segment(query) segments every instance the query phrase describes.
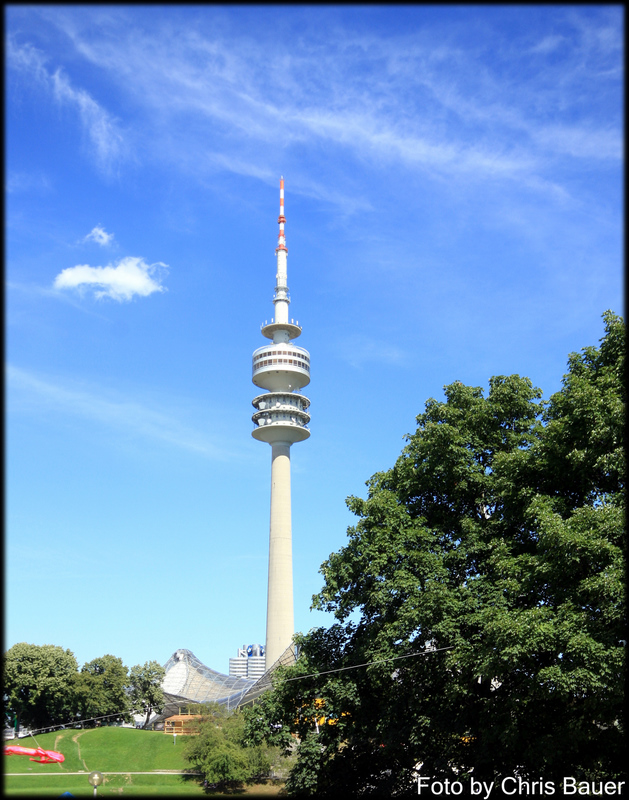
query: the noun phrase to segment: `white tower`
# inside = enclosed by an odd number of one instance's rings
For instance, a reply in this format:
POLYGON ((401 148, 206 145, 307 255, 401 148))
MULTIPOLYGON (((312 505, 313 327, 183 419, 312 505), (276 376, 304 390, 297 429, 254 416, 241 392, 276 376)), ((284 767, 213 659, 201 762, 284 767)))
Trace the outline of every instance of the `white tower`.
POLYGON ((301 334, 301 327, 288 316, 290 298, 287 283, 287 252, 284 233, 284 180, 280 179, 280 205, 278 246, 275 251, 277 262, 276 284, 274 297, 275 315, 270 324, 261 325, 262 334, 273 342, 253 351, 252 380, 255 385, 267 391, 251 401, 256 411, 252 417, 255 427, 252 433, 254 438, 269 443, 272 447, 270 532, 266 644, 265 653, 267 671, 291 643, 294 632, 293 605, 290 461, 290 448, 293 443, 308 439, 310 432, 307 427, 310 417, 307 410, 311 402, 298 391, 310 382, 310 357, 308 351, 291 343, 301 334))

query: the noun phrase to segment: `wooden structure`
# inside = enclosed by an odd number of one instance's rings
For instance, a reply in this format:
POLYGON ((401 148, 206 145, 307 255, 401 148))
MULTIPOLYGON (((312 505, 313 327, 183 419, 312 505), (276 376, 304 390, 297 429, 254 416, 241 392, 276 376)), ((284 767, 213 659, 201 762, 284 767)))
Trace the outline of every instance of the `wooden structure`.
POLYGON ((198 735, 198 729, 194 721, 201 719, 203 715, 197 714, 177 714, 164 719, 164 733, 172 735, 174 734, 183 735, 198 735))

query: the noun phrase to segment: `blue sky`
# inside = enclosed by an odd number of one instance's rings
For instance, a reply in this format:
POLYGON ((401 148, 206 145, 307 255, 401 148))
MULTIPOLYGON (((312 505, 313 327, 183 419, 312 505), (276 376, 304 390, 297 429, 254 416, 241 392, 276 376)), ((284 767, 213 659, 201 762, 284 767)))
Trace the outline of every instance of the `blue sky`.
POLYGON ((251 352, 265 342, 258 327, 272 316, 280 174, 285 177, 290 314, 304 327, 299 343, 311 353, 311 439, 292 448, 295 627, 302 632, 332 620, 308 607, 322 585, 319 564, 346 542, 347 495, 364 495, 368 477, 393 465, 427 400, 455 380, 486 388, 491 375, 526 374, 548 397, 560 387, 569 353, 599 342, 606 308, 622 314, 622 9, 618 6, 241 6, 9 6, 6 10, 6 648, 20 641, 69 647, 81 664, 107 652, 130 666, 153 659, 163 663, 181 646, 221 672, 242 643, 265 642, 271 448, 251 438, 251 352))

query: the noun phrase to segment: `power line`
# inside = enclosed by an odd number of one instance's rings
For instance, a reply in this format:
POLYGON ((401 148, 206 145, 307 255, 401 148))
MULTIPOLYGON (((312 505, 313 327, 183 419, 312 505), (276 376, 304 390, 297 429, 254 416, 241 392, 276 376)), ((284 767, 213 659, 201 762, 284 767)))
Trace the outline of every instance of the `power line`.
POLYGON ((452 649, 456 646, 449 646, 447 647, 437 648, 426 651, 408 654, 400 656, 377 660, 360 664, 314 673, 307 675, 285 678, 285 682, 300 680, 311 677, 316 677, 327 674, 343 671, 355 669, 381 663, 385 663, 393 661, 418 656, 427 655, 438 652, 452 649))
POLYGON ((73 726, 84 723, 112 717, 120 717, 124 716, 124 712, 120 712, 87 719, 75 719, 62 724, 50 725, 35 730, 28 729, 30 734, 37 733, 44 731, 50 731, 57 728, 64 728, 68 726, 73 726))

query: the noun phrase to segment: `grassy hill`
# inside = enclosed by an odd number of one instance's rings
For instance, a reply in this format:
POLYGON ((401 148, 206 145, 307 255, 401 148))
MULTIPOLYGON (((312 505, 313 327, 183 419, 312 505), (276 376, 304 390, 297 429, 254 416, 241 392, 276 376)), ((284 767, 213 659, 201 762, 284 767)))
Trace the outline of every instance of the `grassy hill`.
POLYGON ((32 767, 44 772, 108 771, 184 770, 189 766, 182 757, 184 740, 189 737, 178 736, 177 745, 173 745, 173 737, 160 732, 147 731, 118 727, 104 727, 84 730, 69 729, 37 736, 37 744, 32 737, 7 742, 33 748, 38 744, 45 749, 56 750, 66 756, 63 764, 39 764, 31 762, 24 756, 5 757, 5 770, 12 772, 23 772, 32 767))
MULTIPOLYGON (((133 775, 134 772, 152 772, 157 770, 186 771, 191 767, 183 758, 183 746, 188 737, 177 736, 177 744, 173 745, 173 737, 160 732, 144 731, 130 728, 105 727, 86 730, 66 730, 37 736, 37 744, 31 737, 5 743, 55 750, 64 754, 66 760, 61 764, 42 764, 31 762, 27 756, 4 756, 4 793, 8 795, 39 796, 59 796, 68 791, 76 797, 93 797, 93 788, 86 778, 91 771, 105 772, 105 782, 98 790, 98 797, 124 793, 139 796, 166 796, 176 794, 207 796, 199 782, 199 776, 172 774, 133 775), (78 776, 69 773, 83 772, 78 776), (8 773, 22 773, 14 776, 8 773), (118 775, 106 773, 125 773, 118 775)), ((251 787, 245 794, 277 793, 278 787, 251 787)))

